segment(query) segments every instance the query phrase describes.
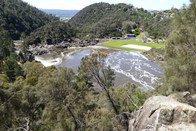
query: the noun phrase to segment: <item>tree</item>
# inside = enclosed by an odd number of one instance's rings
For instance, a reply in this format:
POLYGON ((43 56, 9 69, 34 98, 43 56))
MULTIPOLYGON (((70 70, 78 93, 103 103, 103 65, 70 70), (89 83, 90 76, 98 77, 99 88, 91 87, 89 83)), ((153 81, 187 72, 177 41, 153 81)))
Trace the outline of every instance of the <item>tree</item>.
POLYGON ((107 55, 107 54, 99 52, 98 53, 94 53, 90 55, 85 57, 82 61, 79 70, 79 75, 82 79, 84 77, 86 81, 92 80, 98 83, 100 87, 102 87, 105 92, 106 95, 114 110, 116 114, 119 114, 118 108, 117 107, 113 100, 109 91, 109 87, 110 89, 113 85, 113 84, 115 77, 114 71, 109 67, 106 67, 105 64, 105 59, 107 55))
POLYGON ((42 44, 49 44, 47 45, 53 44, 57 44, 66 41, 71 41, 72 37, 75 37, 75 30, 70 24, 60 21, 54 21, 56 22, 52 22, 42 27, 41 27, 35 31, 31 33, 31 35, 25 39, 23 47, 28 47, 28 45, 33 45, 33 44, 37 45, 42 44))
POLYGON ((71 68, 62 67, 58 70, 56 70, 40 78, 40 79, 37 85, 37 88, 39 88, 41 99, 42 97, 43 103, 46 103, 46 108, 44 112, 43 118, 47 118, 42 120, 46 123, 50 123, 49 127, 54 130, 58 130, 62 129, 64 130, 68 129, 73 130, 83 130, 89 127, 87 118, 89 117, 87 112, 92 111, 96 107, 94 103, 90 104, 91 100, 87 99, 89 94, 89 88, 87 84, 81 80, 78 80, 75 75, 71 68))
POLYGON ((1 27, 9 32, 9 35, 12 39, 17 40, 21 38, 19 37, 24 37, 24 35, 28 35, 34 30, 52 21, 54 21, 58 20, 58 18, 47 14, 41 11, 34 7, 33 7, 26 3, 21 0, 1 0, 0 3, 0 25, 1 27))
POLYGON ((15 77, 21 75, 22 75, 22 69, 18 63, 17 64, 16 58, 17 60, 17 55, 15 53, 14 45, 12 39, 9 37, 8 32, 0 28, 0 73, 6 73, 10 80, 11 81, 15 80, 15 77))
POLYGON ((135 84, 127 83, 119 87, 112 90, 112 94, 116 100, 117 102, 118 100, 118 107, 120 112, 132 112, 139 109, 140 106, 142 106, 146 98, 146 97, 143 91, 136 86, 135 84))
POLYGON ((173 30, 168 39, 166 45, 166 50, 165 61, 166 61, 164 69, 164 87, 166 87, 167 94, 168 93, 170 93, 174 91, 186 91, 195 92, 196 90, 196 80, 195 82, 196 74, 196 42, 195 44, 196 38, 196 18, 195 20, 196 14, 196 2, 195 0, 191 0, 191 3, 189 7, 184 7, 183 9, 176 13, 173 22, 173 30))
POLYGON ((18 123, 18 124, 15 125, 16 127, 15 131, 16 130, 21 130, 27 131, 39 129, 42 124, 43 123, 39 122, 41 120, 42 112, 45 107, 46 106, 42 103, 40 103, 40 98, 37 94, 37 89, 35 87, 27 85, 25 85, 21 90, 17 92, 17 96, 20 96, 19 99, 21 103, 18 113, 15 118, 18 123))
MULTIPOLYGON (((145 100, 145 96, 144 93, 133 84, 128 84, 119 88, 112 88, 114 85, 115 74, 113 70, 112 70, 109 65, 108 68, 105 64, 105 59, 107 56, 107 54, 99 52, 97 52, 83 58, 81 64, 79 68, 79 77, 84 79, 85 82, 86 80, 88 84, 90 80, 93 84, 95 82, 101 87, 104 92, 103 94, 105 95, 114 112, 113 116, 116 116, 115 120, 117 120, 116 124, 117 126, 120 122, 121 128, 125 128, 125 130, 128 130, 129 126, 129 117, 132 115, 129 113, 137 109, 143 104, 145 100)), ((112 118, 111 115, 110 118, 112 118)), ((113 127, 115 127, 114 124, 113 127)))
POLYGON ((14 81, 17 76, 19 76, 23 75, 22 69, 15 59, 12 57, 7 57, 5 61, 4 62, 3 66, 2 67, 4 73, 8 75, 6 76, 8 76, 10 81, 14 81))
POLYGON ((14 45, 12 39, 9 37, 8 32, 0 28, 0 65, 1 65, 4 59, 12 54, 13 51, 14 53, 14 45))
POLYGON ((132 30, 132 29, 131 25, 126 25, 125 32, 128 34, 133 33, 132 30))
POLYGON ((143 104, 146 99, 146 97, 145 93, 134 84, 128 83, 125 84, 117 88, 112 88, 114 89, 110 90, 111 94, 118 106, 117 106, 120 113, 118 116, 118 118, 121 122, 121 124, 125 127, 126 131, 129 129, 129 122, 130 118, 132 115, 131 113, 140 108, 143 104))

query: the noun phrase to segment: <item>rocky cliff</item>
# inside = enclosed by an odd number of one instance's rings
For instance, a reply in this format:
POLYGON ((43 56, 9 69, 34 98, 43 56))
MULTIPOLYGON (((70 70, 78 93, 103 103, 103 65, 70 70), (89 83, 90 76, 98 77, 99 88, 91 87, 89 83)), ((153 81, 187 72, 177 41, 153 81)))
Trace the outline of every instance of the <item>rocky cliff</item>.
MULTIPOLYGON (((164 96, 154 96, 149 98, 140 109, 137 113, 136 117, 130 121, 129 131, 196 131, 196 108, 187 104, 183 103, 177 101, 175 95, 173 95, 168 97, 164 96)), ((187 94, 183 95, 186 96, 187 94)))

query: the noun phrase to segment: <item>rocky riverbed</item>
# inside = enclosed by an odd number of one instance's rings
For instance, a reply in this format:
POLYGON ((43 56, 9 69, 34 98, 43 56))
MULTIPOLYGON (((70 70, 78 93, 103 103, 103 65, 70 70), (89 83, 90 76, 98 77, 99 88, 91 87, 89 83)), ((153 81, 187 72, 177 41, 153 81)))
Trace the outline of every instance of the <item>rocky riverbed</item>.
POLYGON ((29 45, 29 49, 28 50, 34 54, 32 55, 37 55, 50 54, 54 54, 56 52, 61 52, 65 49, 67 49, 73 47, 82 47, 93 46, 105 40, 97 39, 86 39, 82 40, 78 39, 73 39, 75 40, 66 41, 56 44, 46 44, 34 45, 36 44, 29 45))

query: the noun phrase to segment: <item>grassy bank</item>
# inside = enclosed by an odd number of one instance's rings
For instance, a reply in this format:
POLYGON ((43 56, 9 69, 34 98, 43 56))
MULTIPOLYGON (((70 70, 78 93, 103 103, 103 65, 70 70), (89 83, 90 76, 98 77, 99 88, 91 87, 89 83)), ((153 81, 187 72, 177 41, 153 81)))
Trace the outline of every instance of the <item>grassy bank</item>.
POLYGON ((123 49, 133 50, 140 51, 147 51, 145 50, 132 48, 122 47, 122 45, 126 45, 128 44, 132 45, 130 44, 134 45, 147 46, 153 48, 163 48, 164 46, 164 44, 160 43, 144 43, 139 41, 133 40, 110 40, 112 41, 108 41, 101 44, 107 46, 112 47, 123 49))

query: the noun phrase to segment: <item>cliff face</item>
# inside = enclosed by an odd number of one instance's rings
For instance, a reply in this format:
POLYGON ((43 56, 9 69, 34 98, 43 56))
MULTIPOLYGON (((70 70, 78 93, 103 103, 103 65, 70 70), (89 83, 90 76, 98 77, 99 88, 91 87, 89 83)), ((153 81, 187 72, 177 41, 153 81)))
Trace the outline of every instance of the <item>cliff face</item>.
POLYGON ((135 119, 130 120, 130 124, 129 131, 196 131, 196 108, 187 104, 181 103, 176 100, 172 97, 158 96, 153 96, 148 99, 140 109, 135 119))

